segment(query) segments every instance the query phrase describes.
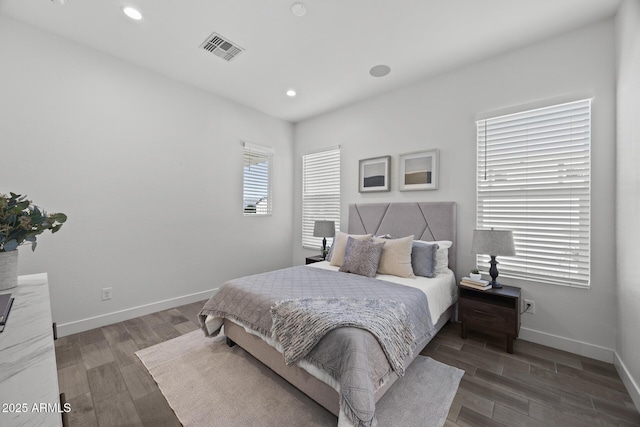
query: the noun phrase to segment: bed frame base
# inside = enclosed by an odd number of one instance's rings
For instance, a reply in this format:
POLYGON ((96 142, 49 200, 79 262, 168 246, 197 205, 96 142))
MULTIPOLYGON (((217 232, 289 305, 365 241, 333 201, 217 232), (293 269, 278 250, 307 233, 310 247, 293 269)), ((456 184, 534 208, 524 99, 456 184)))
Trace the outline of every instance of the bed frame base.
MULTIPOLYGON (((330 386, 316 378, 303 369, 295 365, 287 366, 281 353, 263 341, 260 337, 246 332, 244 328, 225 318, 224 323, 224 333, 227 338, 227 345, 231 346, 238 345, 302 392, 336 416, 339 414, 339 393, 330 386)), ((453 321, 455 313, 455 304, 443 313, 436 325, 437 332, 449 321, 453 321)), ((375 401, 377 402, 398 378, 394 373, 389 380, 375 392, 375 401)), ((427 343, 413 356, 417 356, 427 343)))
POLYGON ((338 416, 339 412, 339 395, 332 387, 310 375, 308 372, 297 366, 286 366, 283 355, 265 342, 259 337, 255 335, 247 333, 244 328, 225 318, 224 323, 224 333, 230 341, 235 343, 283 378, 333 414, 338 416))

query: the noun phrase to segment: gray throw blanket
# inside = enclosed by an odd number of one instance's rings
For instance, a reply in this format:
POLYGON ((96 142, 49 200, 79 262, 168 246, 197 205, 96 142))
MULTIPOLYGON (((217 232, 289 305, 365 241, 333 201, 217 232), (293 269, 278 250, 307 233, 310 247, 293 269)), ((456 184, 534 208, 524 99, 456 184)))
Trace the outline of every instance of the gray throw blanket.
POLYGON ((281 301, 270 309, 273 322, 272 331, 273 336, 282 345, 285 363, 290 366, 306 356, 317 343, 330 331, 338 327, 352 326, 367 330, 373 334, 380 344, 392 368, 398 376, 404 376, 405 367, 404 358, 412 355, 412 345, 416 339, 405 305, 394 301, 366 299, 336 298, 307 298, 281 301))
MULTIPOLYGON (((414 353, 422 348, 435 333, 425 294, 421 290, 358 275, 325 270, 307 266, 299 266, 235 279, 228 282, 206 303, 200 313, 200 319, 203 331, 207 334, 205 319, 209 315, 238 321, 265 336, 270 336, 273 324, 270 309, 280 301, 290 299, 317 298, 344 298, 395 301, 404 305, 410 321, 414 328, 415 342, 411 344, 414 353)), ((393 371, 377 339, 370 332, 354 327, 339 327, 328 332, 304 358, 305 361, 319 368, 335 379, 340 384, 341 408, 356 427, 366 427, 375 426, 375 391, 388 380, 393 371)), ((407 355, 405 364, 412 359, 407 355)))

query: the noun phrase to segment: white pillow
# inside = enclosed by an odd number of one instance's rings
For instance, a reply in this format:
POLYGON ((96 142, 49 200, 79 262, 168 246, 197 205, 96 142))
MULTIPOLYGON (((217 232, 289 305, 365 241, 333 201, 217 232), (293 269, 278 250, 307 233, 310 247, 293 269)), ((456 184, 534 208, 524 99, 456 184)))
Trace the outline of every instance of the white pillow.
POLYGON ((436 252, 436 260, 435 273, 438 274, 445 273, 448 268, 448 250, 452 245, 452 241, 445 241, 420 241, 428 244, 432 244, 436 243, 440 246, 436 252))
POLYGON ((331 250, 331 258, 330 263, 332 266, 336 266, 340 267, 343 266, 346 249, 347 242, 349 237, 359 240, 366 241, 370 239, 372 235, 371 234, 361 235, 350 235, 346 233, 341 232, 337 232, 334 238, 331 250))
POLYGON ((435 241, 440 246, 436 253, 436 266, 435 270, 436 274, 440 274, 446 272, 448 268, 448 250, 452 245, 452 241, 435 241))

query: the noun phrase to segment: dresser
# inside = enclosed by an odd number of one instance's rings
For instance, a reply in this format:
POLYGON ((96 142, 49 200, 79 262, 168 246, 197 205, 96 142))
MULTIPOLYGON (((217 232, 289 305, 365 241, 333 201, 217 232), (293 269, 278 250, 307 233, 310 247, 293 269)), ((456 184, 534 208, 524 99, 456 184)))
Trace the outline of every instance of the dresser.
POLYGON ((0 292, 11 293, 15 299, 5 329, 0 335, 0 425, 4 427, 25 426, 61 426, 64 407, 60 400, 57 372, 47 273, 19 276, 17 287, 0 292))

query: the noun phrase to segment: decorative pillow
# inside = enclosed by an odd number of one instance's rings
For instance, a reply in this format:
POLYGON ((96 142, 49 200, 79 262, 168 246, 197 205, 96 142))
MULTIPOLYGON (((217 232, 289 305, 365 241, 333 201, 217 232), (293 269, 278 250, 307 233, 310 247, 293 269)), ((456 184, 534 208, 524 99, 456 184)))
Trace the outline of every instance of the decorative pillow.
POLYGON ((334 238, 333 244, 331 250, 331 255, 330 264, 339 267, 343 265, 346 248, 348 238, 351 237, 357 240, 361 240, 366 241, 371 238, 371 234, 363 235, 349 235, 345 233, 341 232, 337 232, 334 238))
POLYGON ((413 241, 412 246, 411 261, 414 274, 420 276, 431 278, 435 276, 436 260, 436 254, 439 246, 436 242, 413 241))
POLYGON ((344 261, 339 271, 343 272, 352 273, 369 277, 375 277, 378 266, 385 243, 381 242, 376 243, 369 240, 358 240, 350 236, 347 241, 345 252, 344 261))
POLYGON ((378 267, 378 273, 383 274, 388 274, 403 277, 415 277, 412 267, 411 260, 412 244, 414 236, 409 236, 397 239, 385 239, 376 237, 372 238, 374 242, 383 242, 385 243, 378 267))
POLYGON ((448 249, 452 246, 452 242, 444 240, 445 241, 418 241, 423 243, 432 244, 438 244, 439 247, 436 252, 436 259, 435 274, 445 273, 448 268, 448 249))
POLYGON ((332 257, 334 245, 333 246, 333 242, 329 247, 328 253, 326 258, 327 259, 325 260, 330 262, 332 257))

